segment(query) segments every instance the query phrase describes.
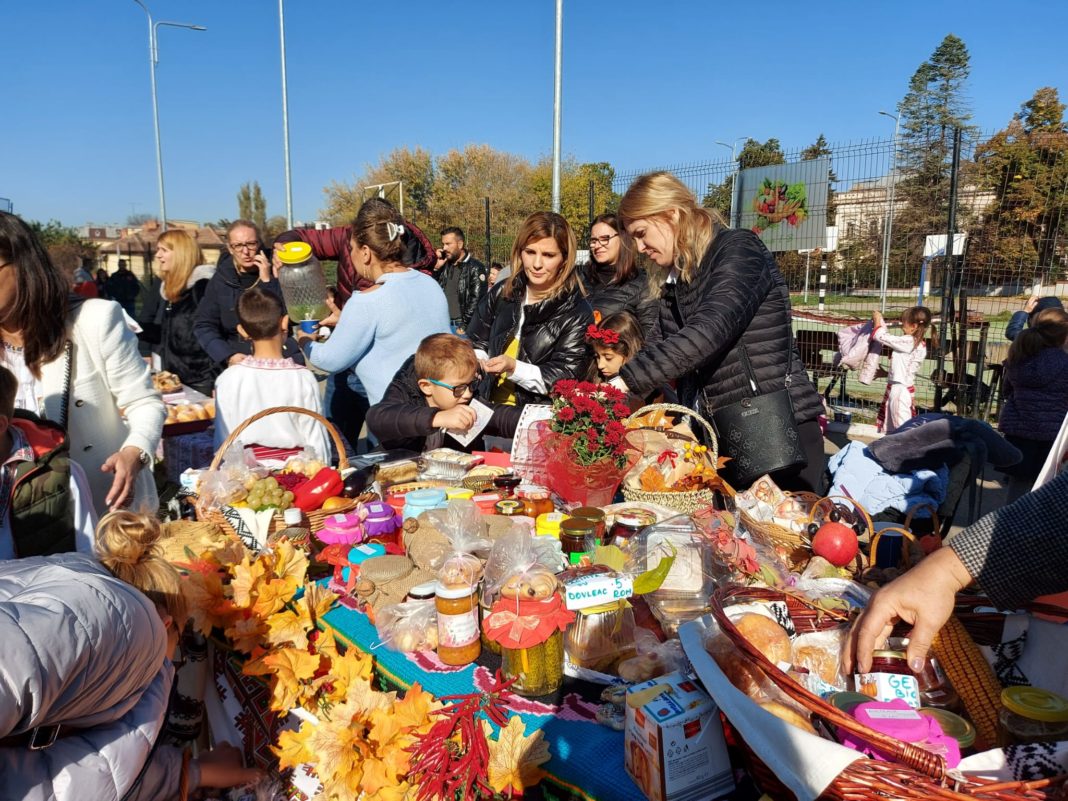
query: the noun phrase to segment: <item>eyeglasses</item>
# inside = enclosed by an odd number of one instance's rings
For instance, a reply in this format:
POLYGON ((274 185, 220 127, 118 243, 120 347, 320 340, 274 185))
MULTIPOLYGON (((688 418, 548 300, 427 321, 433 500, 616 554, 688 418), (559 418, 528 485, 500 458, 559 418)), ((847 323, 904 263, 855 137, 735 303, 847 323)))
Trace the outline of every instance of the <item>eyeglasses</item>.
POLYGON ((618 233, 610 235, 597 237, 590 236, 588 242, 591 247, 598 245, 605 248, 613 238, 618 236, 618 233))
POLYGON ((243 250, 254 251, 259 249, 259 242, 244 242, 240 243, 229 243, 229 247, 234 250, 243 250))
POLYGON ((434 379, 427 379, 430 383, 450 390, 456 399, 460 399, 469 391, 474 394, 477 385, 482 379, 482 375, 476 374, 475 378, 470 382, 462 384, 453 385, 434 379))

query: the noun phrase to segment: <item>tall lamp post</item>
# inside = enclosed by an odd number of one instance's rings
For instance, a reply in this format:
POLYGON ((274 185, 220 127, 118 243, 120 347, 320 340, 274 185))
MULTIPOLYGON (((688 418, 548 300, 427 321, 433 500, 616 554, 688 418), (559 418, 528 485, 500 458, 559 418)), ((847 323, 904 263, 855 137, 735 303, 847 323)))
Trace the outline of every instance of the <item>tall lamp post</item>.
POLYGON ((279 0, 280 45, 281 59, 281 80, 284 147, 284 161, 286 208, 287 227, 292 229, 293 223, 289 136, 287 79, 286 60, 284 10, 283 4, 285 0, 279 0))
POLYGON ((555 47, 554 80, 553 133, 552 160, 552 188, 551 207, 553 212, 559 213, 561 206, 561 110, 562 88, 562 30, 563 0, 556 0, 555 7, 555 47))
POLYGON ((887 212, 884 228, 884 236, 881 271, 880 296, 880 311, 885 314, 887 302, 888 272, 894 209, 894 197, 896 186, 896 163, 899 122, 899 116, 880 110, 879 114, 893 119, 895 123, 892 145, 891 164, 889 179, 887 212))
POLYGON ((158 28, 164 26, 182 28, 198 31, 208 30, 205 26, 165 21, 154 21, 149 10, 142 0, 133 0, 146 14, 148 20, 151 86, 151 93, 153 110, 158 181, 160 205, 160 230, 166 230, 167 221, 165 200, 160 131, 157 96, 156 69, 158 62, 158 28))
POLYGON ((745 135, 736 138, 731 145, 716 139, 715 144, 725 147, 731 151, 731 158, 734 168, 730 206, 729 219, 728 223, 732 228, 735 224, 734 213, 738 191, 738 175, 740 171, 740 166, 737 154, 737 142, 748 139, 745 135))

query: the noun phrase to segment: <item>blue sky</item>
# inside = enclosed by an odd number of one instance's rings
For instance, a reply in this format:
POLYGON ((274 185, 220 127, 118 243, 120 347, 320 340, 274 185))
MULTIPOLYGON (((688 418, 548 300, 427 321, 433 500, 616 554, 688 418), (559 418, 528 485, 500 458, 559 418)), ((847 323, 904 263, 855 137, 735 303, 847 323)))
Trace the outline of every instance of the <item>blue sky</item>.
MULTIPOLYGON (((644 2, 565 0, 563 149, 581 161, 609 161, 621 172, 725 157, 715 140, 778 137, 787 149, 808 145, 822 131, 831 143, 890 136, 893 123, 876 112, 892 109, 906 91, 909 77, 948 32, 962 37, 972 54, 969 94, 976 124, 989 131, 1001 127, 1038 86, 1052 85, 1068 96, 1068 2, 928 0, 730 3, 708 0, 644 2)), ((313 219, 323 204, 322 188, 334 180, 348 181, 397 145, 422 145, 437 154, 475 141, 534 159, 551 151, 554 0, 405 0, 285 0, 294 209, 296 219, 313 219)), ((156 214, 158 206, 145 16, 133 0, 9 0, 1 4, 5 113, 0 132, 0 197, 12 198, 17 213, 32 219, 56 218, 67 224, 123 222, 131 212, 156 214)), ((208 221, 236 215, 236 192, 244 181, 259 180, 272 215, 285 213, 277 4, 274 0, 146 0, 155 18, 206 25, 206 33, 161 27, 158 81, 168 216, 208 221)))

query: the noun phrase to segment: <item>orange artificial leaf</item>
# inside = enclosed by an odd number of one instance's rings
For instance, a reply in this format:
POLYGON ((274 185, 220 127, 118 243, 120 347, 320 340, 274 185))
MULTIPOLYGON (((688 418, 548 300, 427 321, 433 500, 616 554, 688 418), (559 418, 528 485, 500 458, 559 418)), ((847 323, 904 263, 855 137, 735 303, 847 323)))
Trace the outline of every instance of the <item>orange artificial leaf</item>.
POLYGON ((366 793, 361 797, 362 801, 416 801, 418 788, 411 785, 406 781, 395 785, 381 788, 376 793, 366 793))
POLYGON ((421 688, 420 684, 416 681, 406 693, 403 699, 394 704, 392 714, 401 727, 412 729, 420 727, 429 721, 431 712, 442 707, 441 703, 436 701, 432 695, 421 688))
POLYGON ((363 776, 360 786, 361 790, 367 793, 376 793, 385 788, 397 786, 399 777, 404 774, 396 768, 395 764, 376 758, 368 758, 363 765, 363 776))
POLYGON ((229 626, 225 630, 225 634, 235 649, 245 653, 251 653, 260 642, 265 630, 262 622, 259 618, 250 616, 238 618, 229 626))
POLYGON ((222 545, 216 547, 210 553, 211 559, 222 565, 228 566, 240 563, 249 553, 248 550, 237 536, 228 536, 222 545))
POLYGON ((345 701, 343 705, 350 716, 358 715, 363 717, 378 709, 390 709, 396 698, 396 692, 382 693, 374 690, 369 680, 362 678, 358 678, 351 681, 347 689, 345 701))
POLYGON ((340 799, 354 799, 359 797, 363 771, 364 746, 359 735, 359 730, 349 725, 351 721, 345 719, 315 726, 306 746, 313 753, 316 773, 322 783, 325 796, 340 799))
POLYGON ((391 714, 391 710, 380 709, 372 712, 369 718, 368 740, 376 744, 378 750, 380 751, 391 743, 399 736, 405 734, 405 729, 397 719, 391 714))
POLYGON ((233 579, 231 583, 234 604, 239 608, 248 608, 251 604, 259 583, 263 577, 265 572, 263 563, 259 560, 251 561, 247 555, 244 559, 232 568, 233 579))
POLYGON ((280 579, 291 578, 295 580, 297 586, 304 584, 306 572, 308 565, 308 557, 305 551, 297 548, 287 539, 283 539, 276 543, 273 550, 274 556, 274 573, 280 579))
POLYGON ((291 578, 284 579, 273 579, 260 584, 252 608, 253 613, 264 618, 280 610, 292 599, 297 587, 295 580, 291 578))
POLYGON ((648 492, 658 492, 665 491, 667 487, 663 473, 655 465, 651 465, 642 471, 639 477, 639 481, 641 489, 648 492))
MULTIPOLYGON (((546 774, 540 766, 550 759, 548 744, 542 739, 543 733, 538 729, 531 736, 525 736, 523 723, 518 716, 511 716, 506 727, 501 727, 496 740, 488 740, 489 752, 488 778, 491 788, 498 793, 512 792, 521 796, 525 788, 536 785, 546 774)), ((489 725, 483 721, 483 727, 488 739, 489 725)))
POLYGON ((287 609, 283 610, 267 618, 268 632, 265 640, 271 645, 278 646, 290 644, 301 649, 306 649, 308 644, 307 634, 310 627, 310 621, 302 615, 297 614, 287 609))
MULTIPOLYGON (((346 699, 351 686, 360 681, 369 682, 373 672, 373 661, 370 656, 360 653, 355 648, 351 648, 342 656, 338 656, 336 650, 331 658, 331 674, 334 691, 330 696, 336 700, 346 699)), ((321 638, 317 643, 320 653, 324 653, 321 638)))
POLYGON ((317 625, 321 618, 333 607, 338 597, 323 585, 316 583, 305 584, 305 592, 302 599, 308 611, 313 624, 317 625))
POLYGON ((271 676, 272 708, 281 711, 287 711, 298 705, 304 698, 308 688, 305 683, 313 677, 319 666, 319 657, 300 649, 287 647, 269 653, 261 659, 246 664, 242 670, 247 676, 266 675, 271 676))
POLYGON ((298 731, 284 730, 279 734, 278 745, 271 748, 279 758, 279 767, 283 769, 297 767, 314 759, 314 755, 308 747, 307 742, 314 728, 313 724, 303 723, 298 731))
POLYGON ((206 636, 216 626, 225 627, 232 612, 233 607, 226 595, 221 575, 214 568, 209 572, 192 572, 181 581, 182 592, 187 602, 194 629, 206 636))

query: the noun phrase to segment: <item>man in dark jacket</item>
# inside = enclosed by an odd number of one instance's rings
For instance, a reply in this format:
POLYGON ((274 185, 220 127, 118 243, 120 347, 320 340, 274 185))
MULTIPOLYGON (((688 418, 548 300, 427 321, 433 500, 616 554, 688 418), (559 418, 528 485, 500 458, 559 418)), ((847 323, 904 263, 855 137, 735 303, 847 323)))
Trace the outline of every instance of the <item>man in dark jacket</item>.
MULTIPOLYGON (((251 352, 251 343, 241 339, 237 332, 238 321, 236 309, 238 299, 245 290, 258 285, 282 297, 281 289, 277 279, 272 276, 269 256, 262 250, 260 234, 254 223, 246 220, 238 220, 231 224, 227 232, 228 253, 221 256, 214 275, 208 282, 204 296, 197 307, 194 334, 204 351, 217 363, 225 367, 243 361, 251 352)), ((283 354, 300 364, 304 363, 303 355, 291 336, 284 345, 283 354)))
POLYGON ((442 247, 434 268, 434 276, 442 287, 449 305, 449 313, 454 331, 459 334, 464 333, 480 300, 487 291, 488 281, 488 272, 484 264, 474 258, 466 248, 464 232, 460 227, 451 226, 441 230, 442 247))
POLYGON ((129 270, 125 259, 119 259, 117 271, 108 278, 106 286, 108 295, 119 303, 130 317, 135 317, 135 305, 142 288, 140 282, 134 274, 129 270))

